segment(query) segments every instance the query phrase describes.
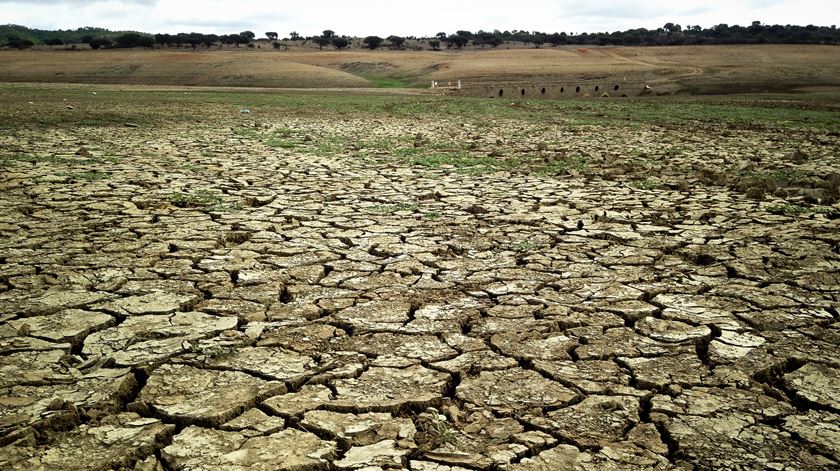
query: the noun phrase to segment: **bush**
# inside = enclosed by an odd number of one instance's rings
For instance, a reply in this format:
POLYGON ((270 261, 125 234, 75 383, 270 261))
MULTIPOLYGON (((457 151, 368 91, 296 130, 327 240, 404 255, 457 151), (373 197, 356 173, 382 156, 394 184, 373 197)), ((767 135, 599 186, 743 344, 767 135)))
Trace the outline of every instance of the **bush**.
POLYGON ((390 43, 392 49, 401 49, 403 44, 406 42, 405 38, 393 35, 387 38, 387 39, 390 43))
POLYGON ((432 48, 432 49, 436 51, 439 50, 440 45, 440 41, 438 40, 431 40, 430 39, 429 44, 432 48))
POLYGON ((380 47, 384 41, 381 37, 375 36, 368 36, 363 40, 363 44, 369 49, 374 50, 380 47))
POLYGON ((34 45, 33 41, 28 39, 16 38, 8 38, 8 46, 11 48, 25 49, 30 48, 34 45))
POLYGON ((131 48, 136 47, 140 45, 141 35, 138 33, 127 33, 120 35, 115 38, 116 47, 121 48, 131 48))
POLYGON ((337 37, 332 40, 332 43, 335 48, 340 50, 345 48, 349 45, 349 41, 345 38, 341 37, 337 37))
POLYGON ((102 37, 104 38, 94 38, 88 43, 92 49, 96 50, 102 48, 112 47, 113 43, 110 39, 102 37))

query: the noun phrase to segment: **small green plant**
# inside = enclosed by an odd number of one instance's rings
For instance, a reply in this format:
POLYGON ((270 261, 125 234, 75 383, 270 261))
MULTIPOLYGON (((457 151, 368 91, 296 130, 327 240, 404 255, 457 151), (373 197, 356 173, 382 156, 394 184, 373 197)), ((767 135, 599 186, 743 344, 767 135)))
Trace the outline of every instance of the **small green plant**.
POLYGON ((431 417, 425 418, 420 425, 420 429, 423 437, 420 448, 423 450, 433 450, 445 445, 450 444, 455 442, 457 438, 457 433, 446 419, 445 417, 434 412, 431 417))
POLYGON ((234 130, 234 134, 241 137, 251 139, 256 139, 260 136, 256 129, 248 127, 241 127, 243 128, 238 128, 234 130))
POLYGON ((557 160, 547 163, 539 172, 541 175, 561 175, 571 173, 572 170, 578 173, 583 173, 587 168, 587 160, 581 156, 576 156, 562 160, 557 160))
POLYGON ((533 250, 541 247, 541 245, 528 240, 517 242, 510 245, 510 250, 517 252, 525 252, 533 250))
POLYGON ((201 189, 188 193, 179 192, 173 193, 170 197, 170 202, 177 207, 206 207, 218 205, 221 205, 223 201, 222 197, 218 194, 209 190, 205 190, 201 189))
POLYGON ((779 204, 775 205, 769 205, 764 207, 764 210, 771 214, 782 215, 792 215, 815 214, 821 214, 830 212, 832 209, 825 207, 806 207, 794 204, 779 204))
POLYGON ((426 219, 431 220, 437 220, 441 218, 441 213, 437 211, 430 211, 425 213, 424 213, 423 217, 426 219))
POLYGON ((326 136, 315 139, 314 148, 314 155, 321 157, 329 157, 343 153, 345 149, 346 139, 340 136, 326 136))
POLYGON ((189 352, 200 354, 212 359, 226 358, 237 352, 237 348, 233 346, 225 346, 216 344, 204 345, 199 344, 191 347, 189 352))
POLYGON ((282 139, 276 138, 270 138, 266 140, 265 139, 264 144, 270 147, 273 147, 287 149, 292 149, 298 146, 296 143, 289 140, 282 139))
POLYGON ((650 190, 658 188, 659 184, 655 181, 650 179, 644 179, 642 180, 635 180, 630 183, 630 185, 637 189, 646 190, 650 190))
POLYGON ((92 181, 96 181, 108 179, 112 176, 109 172, 90 171, 88 172, 76 173, 68 175, 75 180, 92 181))

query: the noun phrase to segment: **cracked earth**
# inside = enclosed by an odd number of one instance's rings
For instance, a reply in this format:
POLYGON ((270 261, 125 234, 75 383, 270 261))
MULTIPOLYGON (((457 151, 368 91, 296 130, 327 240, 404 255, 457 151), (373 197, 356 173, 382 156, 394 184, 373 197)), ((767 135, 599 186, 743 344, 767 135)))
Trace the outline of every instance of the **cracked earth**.
POLYGON ((155 126, 22 129, 0 136, 6 158, 14 152, 51 157, 37 161, 9 158, 3 169, 0 233, 0 468, 12 470, 130 469, 139 470, 501 470, 836 469, 840 460, 840 229, 836 213, 780 214, 765 210, 766 204, 826 200, 836 193, 838 136, 815 130, 690 128, 596 129, 497 121, 481 126, 446 117, 436 120, 262 116, 155 126), (410 149, 440 142, 468 144, 469 153, 546 156, 585 155, 590 168, 558 175, 504 169, 476 172, 446 166, 406 165, 388 151, 364 143, 388 138, 410 149), (796 168, 829 185, 769 190, 761 201, 736 184, 717 186, 678 170, 690 166, 701 176, 732 166, 770 166, 796 157, 798 151, 811 157, 796 168), (631 150, 648 152, 650 163, 639 171, 658 178, 656 187, 639 188, 616 177, 631 172, 620 157, 631 150), (258 137, 280 131, 290 145, 270 146, 258 137), (673 143, 690 143, 685 153, 656 154, 673 143), (320 143, 341 142, 326 153, 320 143))

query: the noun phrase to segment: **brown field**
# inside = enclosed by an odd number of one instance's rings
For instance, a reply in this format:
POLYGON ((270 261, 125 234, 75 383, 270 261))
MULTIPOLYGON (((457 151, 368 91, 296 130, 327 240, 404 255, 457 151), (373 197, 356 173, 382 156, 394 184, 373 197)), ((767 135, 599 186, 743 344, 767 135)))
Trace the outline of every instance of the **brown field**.
POLYGON ((652 84, 666 92, 725 93, 787 90, 804 86, 840 86, 840 62, 836 61, 838 48, 831 46, 737 46, 622 47, 577 47, 448 51, 318 51, 303 49, 280 52, 272 50, 217 50, 193 52, 171 50, 45 51, 0 51, 0 77, 7 82, 40 82, 295 88, 425 87, 432 80, 443 82, 462 80, 467 87, 500 83, 550 83, 576 80, 589 81, 598 80, 652 84))
POLYGON ((0 471, 112 470, 515 471, 838 470, 840 465, 840 89, 833 47, 741 47, 607 48, 439 52, 109 51, 0 53, 0 77, 8 81, 83 83, 0 83, 0 471), (607 80, 653 88, 645 97, 551 100, 560 84, 579 83, 565 98, 616 88, 607 80), (464 80, 466 97, 420 89, 431 80, 464 80))

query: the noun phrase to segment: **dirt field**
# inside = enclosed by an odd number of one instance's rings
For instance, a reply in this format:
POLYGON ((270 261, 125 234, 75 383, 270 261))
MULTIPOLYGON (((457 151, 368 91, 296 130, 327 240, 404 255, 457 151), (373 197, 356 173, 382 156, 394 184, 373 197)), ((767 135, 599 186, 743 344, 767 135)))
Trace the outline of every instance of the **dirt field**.
POLYGON ((569 47, 533 49, 511 49, 423 52, 385 50, 315 51, 307 48, 281 52, 265 49, 190 51, 164 50, 40 51, 0 51, 0 81, 48 82, 303 88, 342 87, 428 87, 433 79, 443 83, 460 80, 468 87, 505 83, 532 83, 541 86, 572 80, 648 84, 667 92, 683 91, 697 94, 774 91, 810 86, 840 86, 840 67, 837 60, 837 48, 832 46, 764 46, 644 47, 569 47))
POLYGON ((0 92, 0 469, 269 470, 409 469, 416 471, 509 470, 837 469, 840 458, 840 103, 833 88, 788 95, 551 101, 515 101, 416 95, 381 96, 135 87, 3 84, 0 92))

